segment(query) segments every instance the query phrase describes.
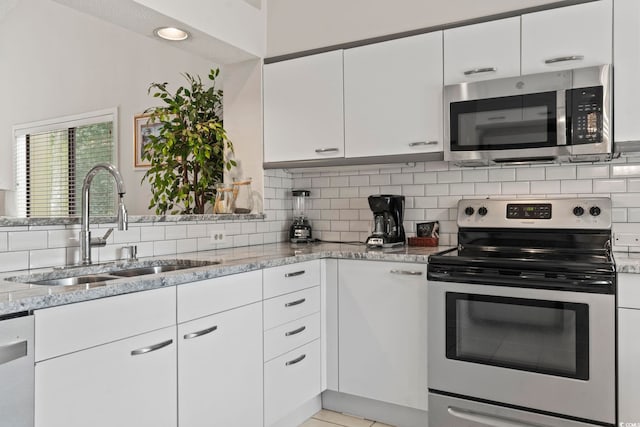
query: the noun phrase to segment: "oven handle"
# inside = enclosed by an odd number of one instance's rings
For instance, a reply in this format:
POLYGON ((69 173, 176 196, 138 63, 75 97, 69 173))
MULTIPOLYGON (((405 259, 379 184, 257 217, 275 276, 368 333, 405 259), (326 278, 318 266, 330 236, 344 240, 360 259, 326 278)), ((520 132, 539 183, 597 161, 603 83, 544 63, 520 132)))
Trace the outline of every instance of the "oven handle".
MULTIPOLYGON (((453 282, 463 283, 483 281, 484 282, 492 282, 496 284, 512 284, 522 286, 523 283, 539 282, 543 281, 547 283, 553 283, 555 286, 564 284, 562 280, 555 281, 552 279, 541 276, 526 275, 520 276, 513 276, 513 278, 506 278, 509 276, 486 275, 469 273, 465 274, 454 274, 447 272, 429 272, 428 280, 434 281, 453 282)), ((613 286, 612 281, 604 279, 599 280, 590 280, 580 281, 580 288, 587 288, 597 286, 604 286, 609 287, 613 286)))
POLYGON ((540 427, 540 424, 533 424, 505 417, 492 415, 463 409, 452 406, 448 406, 448 413, 457 418, 480 424, 487 425, 494 427, 540 427))

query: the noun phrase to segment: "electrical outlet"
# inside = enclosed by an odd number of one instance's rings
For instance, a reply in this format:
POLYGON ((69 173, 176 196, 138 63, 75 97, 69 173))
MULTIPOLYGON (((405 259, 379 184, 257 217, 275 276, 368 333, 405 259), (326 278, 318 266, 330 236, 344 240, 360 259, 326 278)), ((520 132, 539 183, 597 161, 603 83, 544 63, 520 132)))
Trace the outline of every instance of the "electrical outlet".
POLYGON ((640 234, 634 233, 615 233, 614 238, 614 244, 618 246, 640 246, 640 234))
POLYGON ((215 244, 224 243, 226 239, 226 234, 224 230, 219 229, 217 230, 211 230, 209 231, 211 243, 215 244))

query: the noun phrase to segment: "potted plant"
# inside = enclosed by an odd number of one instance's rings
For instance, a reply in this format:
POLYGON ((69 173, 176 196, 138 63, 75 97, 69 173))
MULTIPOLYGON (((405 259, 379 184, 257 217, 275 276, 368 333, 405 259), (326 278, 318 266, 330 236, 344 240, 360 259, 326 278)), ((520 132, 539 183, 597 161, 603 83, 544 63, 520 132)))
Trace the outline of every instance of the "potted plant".
POLYGON ((208 76, 212 86, 206 88, 199 76, 193 76, 187 73, 182 74, 188 83, 187 87, 180 86, 173 94, 167 89, 168 83, 151 83, 147 92, 163 101, 164 105, 148 109, 149 123, 161 123, 158 134, 149 136, 149 142, 143 149, 143 158, 152 164, 141 180, 149 180, 152 192, 149 208, 155 208, 156 214, 204 214, 207 202, 213 203, 216 183, 222 182, 224 171, 236 166, 236 162, 226 157, 226 153, 233 153, 233 146, 224 129, 221 117, 223 91, 215 88, 215 81, 220 69, 212 69, 208 76))

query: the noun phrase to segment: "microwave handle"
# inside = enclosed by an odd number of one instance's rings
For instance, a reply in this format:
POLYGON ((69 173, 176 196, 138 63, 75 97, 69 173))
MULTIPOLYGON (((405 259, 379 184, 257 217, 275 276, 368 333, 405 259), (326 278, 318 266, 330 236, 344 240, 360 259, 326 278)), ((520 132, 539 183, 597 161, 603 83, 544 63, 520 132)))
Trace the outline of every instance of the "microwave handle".
POLYGON ((574 61, 580 61, 584 59, 584 55, 574 55, 570 56, 558 57, 545 60, 545 64, 552 64, 561 62, 574 61))
POLYGON ((494 67, 485 67, 483 68, 478 68, 470 70, 464 71, 464 75, 466 76, 483 73, 492 72, 496 72, 498 68, 494 67))

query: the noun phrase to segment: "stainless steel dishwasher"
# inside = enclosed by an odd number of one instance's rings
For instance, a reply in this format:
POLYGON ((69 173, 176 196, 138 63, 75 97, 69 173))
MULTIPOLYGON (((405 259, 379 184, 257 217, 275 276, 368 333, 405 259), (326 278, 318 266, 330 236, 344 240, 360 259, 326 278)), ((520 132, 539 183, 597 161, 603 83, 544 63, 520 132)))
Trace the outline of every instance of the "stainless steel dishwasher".
POLYGON ((34 427, 34 323, 33 316, 25 313, 17 316, 0 316, 0 427, 34 427))

